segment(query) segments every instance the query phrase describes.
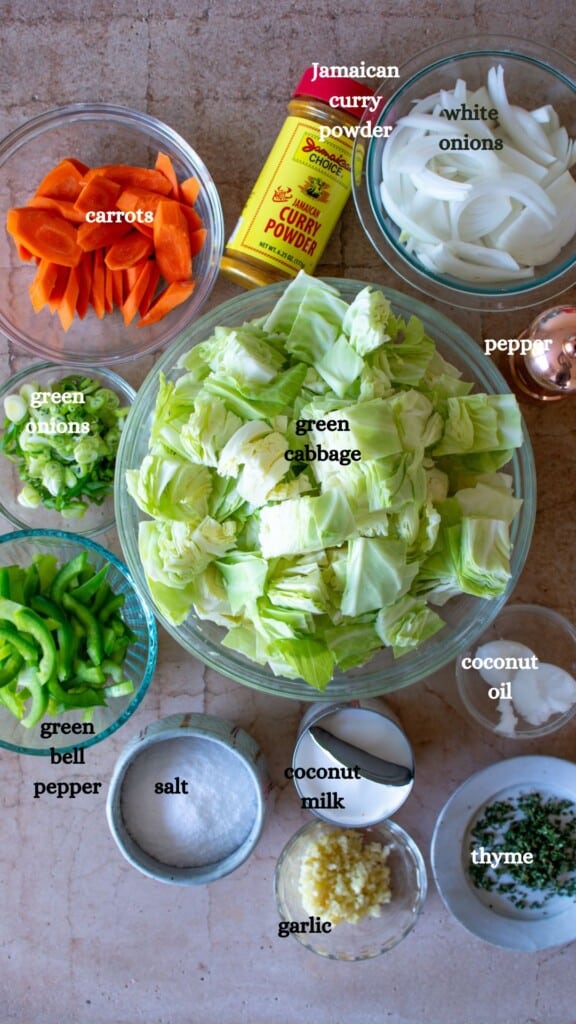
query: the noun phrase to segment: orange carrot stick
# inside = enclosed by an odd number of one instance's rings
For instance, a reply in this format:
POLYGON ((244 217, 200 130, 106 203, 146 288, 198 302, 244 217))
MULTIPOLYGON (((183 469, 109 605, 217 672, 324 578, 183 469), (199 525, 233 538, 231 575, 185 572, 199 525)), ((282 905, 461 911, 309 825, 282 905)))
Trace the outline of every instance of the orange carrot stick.
POLYGON ((80 224, 84 222, 84 214, 80 213, 75 207, 74 203, 68 201, 40 195, 32 197, 27 203, 27 206, 32 208, 57 212, 66 220, 76 224, 80 224))
POLYGON ((147 314, 140 319, 137 323, 138 327, 150 326, 160 320, 180 304, 187 300, 192 293, 196 283, 192 281, 172 282, 163 292, 162 292, 151 306, 147 314))
POLYGON ((148 262, 151 268, 148 284, 139 304, 138 311, 141 317, 145 316, 152 304, 160 278, 160 272, 155 260, 149 260, 148 262))
POLYGON ((105 259, 106 266, 111 270, 128 269, 149 256, 153 249, 153 241, 136 230, 132 230, 121 239, 109 247, 105 259))
POLYGON ((170 183, 171 188, 170 195, 176 200, 180 200, 180 189, 176 173, 171 158, 166 154, 160 151, 157 156, 155 164, 155 168, 165 175, 170 183))
POLYGON ((105 267, 103 253, 103 249, 99 248, 93 252, 93 272, 90 302, 98 318, 102 319, 105 313, 105 267))
POLYGON ((115 210, 116 201, 122 190, 122 185, 103 176, 97 176, 84 185, 74 205, 76 210, 84 214, 88 212, 115 210))
POLYGON ((147 260, 143 265, 135 283, 122 306, 122 314, 126 325, 130 324, 139 310, 139 306, 147 290, 153 271, 153 261, 147 260))
POLYGON ((82 172, 78 167, 75 161, 66 158, 53 168, 42 180, 36 191, 37 196, 41 195, 74 203, 81 191, 82 172))
POLYGON ((44 306, 48 304, 50 297, 58 276, 58 266, 47 259, 42 259, 38 265, 36 273, 33 281, 29 288, 32 304, 35 312, 39 312, 44 306))
POLYGON ((190 241, 188 224, 179 203, 172 200, 162 200, 158 205, 154 222, 154 245, 156 258, 161 275, 170 283, 189 280, 192 272, 190 241))
POLYGON ((120 184, 125 188, 133 187, 146 189, 166 195, 170 194, 171 184, 163 173, 155 169, 150 169, 121 164, 112 164, 94 168, 86 173, 81 181, 86 184, 99 175, 104 176, 120 184))
POLYGON ((14 239, 21 244, 35 256, 48 259, 60 265, 71 267, 78 265, 81 255, 81 250, 77 241, 77 232, 74 226, 58 215, 47 211, 23 207, 9 209, 7 217, 7 229, 14 239))
POLYGON ((92 279, 93 257, 91 252, 84 253, 78 266, 79 290, 76 306, 76 313, 80 319, 84 319, 89 307, 92 279))
POLYGON ((80 287, 78 267, 74 267, 70 269, 67 285, 63 296, 58 306, 57 312, 64 331, 67 332, 73 323, 80 287))
POLYGON ((82 251, 91 251, 107 247, 112 245, 126 235, 131 229, 131 225, 125 222, 115 223, 95 223, 87 222, 79 226, 77 235, 78 243, 82 251))
POLYGON ((207 229, 201 228, 191 232, 190 236, 191 256, 193 257, 197 255, 203 247, 207 234, 207 229))
POLYGON ((203 227, 203 223, 199 215, 193 208, 181 203, 180 208, 186 219, 190 233, 191 232, 198 230, 203 227))
POLYGON ((200 189, 200 181, 194 176, 186 179, 180 183, 181 200, 188 204, 189 206, 193 206, 198 196, 200 189))

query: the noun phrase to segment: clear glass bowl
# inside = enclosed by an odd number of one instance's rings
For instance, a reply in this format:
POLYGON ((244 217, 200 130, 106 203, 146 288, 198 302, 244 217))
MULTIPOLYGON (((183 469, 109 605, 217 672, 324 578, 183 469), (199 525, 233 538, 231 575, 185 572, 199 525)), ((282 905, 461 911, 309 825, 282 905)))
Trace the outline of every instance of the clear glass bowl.
MULTIPOLYGON (((396 660, 389 649, 381 650, 363 667, 335 675, 323 693, 318 692, 302 680, 273 675, 272 671, 221 645, 224 629, 190 614, 182 625, 175 627, 157 611, 157 618, 180 645, 212 668, 235 681, 272 694, 307 701, 342 699, 346 700, 383 694, 417 682, 449 662, 485 630, 503 606, 517 581, 529 551, 536 509, 535 470, 529 436, 524 427, 524 444, 515 454, 508 468, 513 478, 514 493, 525 500, 512 528, 511 581, 505 593, 491 601, 464 595, 450 601, 441 611, 447 626, 416 650, 396 660)), ((125 558, 140 588, 149 593, 138 550, 138 523, 145 518, 125 488, 125 470, 139 467, 147 452, 160 375, 174 381, 182 374, 178 360, 195 345, 208 338, 218 325, 231 326, 268 314, 287 284, 279 283, 243 294, 221 305, 190 326, 161 358, 140 389, 130 412, 118 451, 115 484, 115 499, 117 526, 125 558)), ((460 369, 476 390, 502 394, 510 389, 494 365, 464 331, 441 314, 418 301, 387 288, 380 288, 391 301, 393 311, 407 318, 414 315, 421 319, 427 332, 436 341, 439 353, 460 369)), ((368 282, 329 279, 346 301, 350 302, 368 282)))
POLYGON ((126 723, 139 706, 149 687, 156 665, 158 641, 156 624, 153 616, 136 587, 127 567, 112 553, 93 541, 64 531, 46 530, 32 530, 12 533, 0 536, 0 566, 18 565, 24 569, 30 565, 34 556, 40 554, 53 555, 60 566, 85 550, 92 566, 98 571, 106 564, 110 565, 106 580, 115 593, 126 595, 121 614, 129 627, 136 635, 136 640, 130 644, 123 666, 125 675, 135 684, 131 695, 110 699, 107 707, 95 707, 91 721, 94 733, 83 732, 83 710, 68 711, 55 718, 47 716, 35 727, 27 729, 0 703, 0 747, 22 754, 49 755, 52 748, 61 753, 84 747, 89 747, 105 739, 126 723), (49 736, 41 736, 41 722, 66 725, 68 731, 49 736))
MULTIPOLYGON (((72 529, 75 534, 83 536, 94 536, 111 528, 115 522, 114 502, 112 489, 101 505, 90 504, 82 518, 67 518, 57 511, 43 506, 31 509, 18 503, 18 496, 24 485, 18 470, 18 464, 11 461, 0 451, 0 512, 16 529, 72 529)), ((101 382, 102 386, 118 395, 122 407, 131 406, 136 393, 129 384, 113 371, 74 364, 40 363, 21 371, 10 378, 0 389, 0 439, 4 434, 5 413, 3 400, 9 395, 18 393, 19 389, 34 382, 40 385, 39 390, 54 390, 53 385, 71 374, 79 374, 101 382)), ((78 405, 78 420, 82 421, 82 406, 78 405)))
MULTIPOLYGON (((476 657, 480 646, 497 641, 506 641, 523 645, 536 655, 538 662, 538 673, 542 672, 542 685, 546 684, 543 664, 554 665, 576 678, 576 627, 563 616, 551 609, 531 604, 507 605, 480 637, 458 657, 456 664, 456 677, 460 696, 467 710, 480 725, 494 733, 512 739, 531 739, 550 734, 565 726, 576 715, 576 701, 563 713, 555 712, 544 722, 537 724, 527 721, 507 695, 501 701, 494 691, 490 697, 491 688, 475 667, 464 667, 463 660, 476 657), (516 722, 508 722, 507 710, 516 716, 516 722)), ((500 676, 503 684, 513 676, 503 670, 500 676)), ((510 650, 509 656, 526 657, 523 653, 510 650)), ((494 689, 500 689, 501 682, 494 689)))
POLYGON ((105 103, 81 103, 61 107, 39 115, 11 133, 0 144, 0 212, 4 223, 8 208, 25 206, 45 174, 64 158, 73 156, 91 167, 112 163, 126 163, 153 168, 159 149, 171 157, 179 180, 196 175, 201 185, 195 207, 208 232, 203 248, 194 259, 195 288, 190 298, 156 324, 141 328, 136 327, 136 319, 127 327, 118 309, 99 320, 90 308, 84 320, 75 319, 68 332, 64 332, 57 315, 52 315, 46 308, 37 313, 33 311, 28 290, 34 275, 35 264, 23 262, 19 257, 12 239, 4 230, 0 234, 0 332, 29 352, 52 360, 107 365, 117 361, 136 358, 165 346, 178 335, 199 312, 215 284, 224 242, 224 224, 220 200, 211 175, 200 157, 182 137, 162 122, 140 111, 105 103))
MULTIPOLYGON (((443 89, 452 90, 459 78, 464 79, 468 87, 477 89, 486 84, 487 73, 493 65, 503 65, 507 91, 511 103, 530 109, 547 104, 553 105, 570 137, 576 138, 576 65, 568 58, 535 42, 488 35, 472 39, 463 39, 440 43, 420 53, 400 69, 401 84, 390 96, 390 83, 383 84, 377 92, 382 99, 376 120, 369 110, 364 113, 361 124, 393 125, 412 111, 413 103, 443 89)), ((382 156, 387 143, 385 138, 372 137, 367 140, 358 135, 354 152, 355 179, 353 183, 354 199, 359 217, 366 234, 381 257, 404 281, 430 296, 457 307, 489 311, 524 308, 545 302, 569 288, 573 284, 576 259, 576 234, 553 261, 535 268, 535 276, 531 279, 476 285, 448 275, 437 274, 427 269, 416 256, 409 253, 400 238, 400 229, 383 208, 379 188, 382 177, 382 156)))
MULTIPOLYGON (((419 849, 411 837, 400 826, 389 820, 361 830, 366 842, 378 842, 389 849, 388 864, 390 871, 391 901, 381 905, 381 917, 366 917, 357 924, 343 922, 334 925, 330 932, 290 932, 306 949, 332 960, 358 961, 374 958, 390 950, 404 939, 414 927, 426 898, 427 880, 425 865, 419 849)), ((310 915, 303 905, 299 887, 301 865, 311 843, 321 835, 331 831, 340 831, 337 827, 321 822, 310 822, 298 831, 286 845, 277 863, 275 875, 275 897, 280 920, 288 922, 308 922, 310 915)))

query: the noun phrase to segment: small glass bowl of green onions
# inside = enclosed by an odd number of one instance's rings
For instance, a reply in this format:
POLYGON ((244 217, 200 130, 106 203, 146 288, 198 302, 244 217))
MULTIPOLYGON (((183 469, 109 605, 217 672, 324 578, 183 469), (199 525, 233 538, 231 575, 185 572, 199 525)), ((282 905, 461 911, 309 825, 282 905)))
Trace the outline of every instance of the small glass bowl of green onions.
POLYGON ((45 362, 29 367, 10 378, 0 389, 0 512, 15 528, 69 529, 82 536, 93 536, 109 529, 115 522, 113 495, 113 484, 117 450, 122 430, 135 393, 131 386, 113 371, 107 369, 45 362))

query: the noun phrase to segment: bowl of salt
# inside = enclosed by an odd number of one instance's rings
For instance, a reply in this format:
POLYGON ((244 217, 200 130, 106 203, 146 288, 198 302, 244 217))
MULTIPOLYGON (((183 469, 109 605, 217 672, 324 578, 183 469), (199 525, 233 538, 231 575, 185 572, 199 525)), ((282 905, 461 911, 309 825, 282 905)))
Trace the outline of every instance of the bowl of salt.
POLYGON ((177 714, 152 723, 128 744, 115 765, 107 798, 107 819, 112 834, 121 852, 131 865, 155 880, 182 885, 200 885, 215 881, 233 872, 250 856, 261 836, 272 786, 263 754, 253 738, 241 728, 220 717, 201 714, 177 714))

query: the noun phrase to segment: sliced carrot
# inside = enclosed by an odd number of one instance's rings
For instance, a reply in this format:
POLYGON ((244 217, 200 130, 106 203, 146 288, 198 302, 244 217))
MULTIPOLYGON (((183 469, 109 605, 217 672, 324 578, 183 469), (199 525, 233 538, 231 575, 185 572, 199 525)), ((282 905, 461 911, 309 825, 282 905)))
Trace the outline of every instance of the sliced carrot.
POLYGON ((121 270, 110 271, 112 278, 112 289, 113 301, 116 306, 121 307, 124 301, 124 272, 121 270))
POLYGON ((73 322, 80 288, 78 267, 74 267, 70 269, 67 285, 57 310, 60 321, 64 331, 68 331, 73 322))
POLYGON ((168 155, 160 151, 157 156, 155 164, 155 168, 165 175, 170 183, 171 189, 170 194, 176 201, 180 200, 180 189, 175 169, 171 159, 168 155))
POLYGON ((85 218, 83 213, 80 213, 75 207, 74 203, 68 201, 45 196, 34 196, 27 202, 27 206, 34 209, 47 210, 59 213, 64 219, 72 223, 79 224, 83 223, 85 218))
POLYGON ((180 208, 186 219, 190 233, 203 227, 203 222, 197 213, 193 208, 181 203, 180 208))
POLYGON ((150 326, 160 320, 180 304, 187 300, 194 290, 195 282, 191 281, 187 281, 173 282, 161 293, 145 315, 137 323, 138 327, 150 326))
POLYGON ((67 160, 84 176, 89 170, 89 166, 77 159, 72 157, 68 157, 67 160))
POLYGON ((123 191, 117 200, 117 209, 137 214, 140 218, 133 222, 133 227, 149 237, 153 237, 153 222, 158 203, 164 198, 161 194, 144 189, 130 188, 123 191))
POLYGON ((131 230, 131 225, 124 222, 116 223, 88 223, 81 224, 78 230, 78 244, 83 251, 91 251, 108 247, 118 241, 131 230))
POLYGON ((201 227, 200 229, 190 232, 190 236, 191 256, 194 257, 200 252, 204 245, 207 234, 207 230, 201 227))
POLYGON ((98 167, 88 171, 83 177, 83 184, 87 184, 95 177, 102 175, 120 184, 125 188, 141 188, 160 193, 166 196, 170 194, 171 184, 163 173, 155 169, 149 169, 121 164, 112 164, 98 167))
POLYGON ((148 262, 151 268, 148 284, 145 292, 143 295, 138 307, 138 311, 141 317, 145 316, 152 304, 160 278, 160 272, 155 260, 149 260, 148 262))
POLYGON ((36 197, 41 195, 74 203, 80 194, 83 172, 78 169, 75 162, 66 158, 53 168, 42 180, 36 191, 36 197))
POLYGON ((35 312, 39 312, 44 306, 48 304, 50 297, 58 276, 58 266, 46 259, 40 261, 33 281, 29 288, 32 304, 35 312))
POLYGON ((170 283, 189 280, 192 273, 190 241, 188 226, 186 218, 182 211, 180 204, 173 200, 162 200, 158 205, 154 222, 154 245, 156 258, 161 275, 170 283))
POLYGON ((16 246, 19 258, 24 261, 28 262, 34 259, 34 255, 23 245, 19 242, 16 242, 16 246))
POLYGON ((104 260, 104 284, 105 286, 104 293, 105 313, 111 313, 114 307, 112 275, 113 271, 109 269, 104 260))
POLYGON ((153 246, 153 241, 136 230, 132 230, 120 240, 109 247, 105 259, 105 263, 110 270, 129 269, 152 254, 153 246))
POLYGON ((181 197, 181 201, 186 202, 189 206, 193 206, 198 196, 200 189, 200 181, 194 176, 186 179, 179 185, 181 197))
POLYGON ((79 292, 76 304, 76 313, 80 319, 84 319, 89 307, 92 282, 92 276, 93 256, 91 252, 84 253, 78 266, 79 286, 79 292))
POLYGON ((82 213, 114 210, 116 206, 116 201, 123 187, 118 183, 103 176, 97 176, 84 185, 74 205, 76 210, 82 213))
POLYGON ((58 266, 56 281, 52 289, 48 303, 49 308, 52 313, 56 312, 61 301, 65 293, 71 268, 58 266))
POLYGON ((37 210, 27 207, 9 209, 7 217, 7 229, 14 239, 22 245, 35 256, 48 259, 60 265, 72 267, 77 265, 81 256, 81 250, 77 241, 77 232, 74 226, 58 215, 45 210, 37 210))
POLYGON ((139 310, 139 306, 143 298, 146 293, 153 269, 153 261, 147 260, 143 265, 139 274, 131 290, 122 306, 122 314, 126 325, 130 324, 139 310))
POLYGON ((100 320, 105 315, 105 267, 103 253, 101 248, 94 250, 93 257, 93 271, 90 303, 96 314, 100 320))
POLYGON ((126 269, 124 272, 125 295, 127 295, 134 287, 140 274, 146 260, 143 260, 139 263, 135 264, 131 267, 126 269))

